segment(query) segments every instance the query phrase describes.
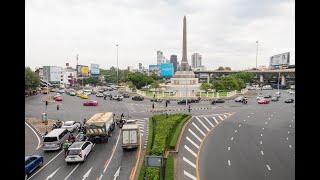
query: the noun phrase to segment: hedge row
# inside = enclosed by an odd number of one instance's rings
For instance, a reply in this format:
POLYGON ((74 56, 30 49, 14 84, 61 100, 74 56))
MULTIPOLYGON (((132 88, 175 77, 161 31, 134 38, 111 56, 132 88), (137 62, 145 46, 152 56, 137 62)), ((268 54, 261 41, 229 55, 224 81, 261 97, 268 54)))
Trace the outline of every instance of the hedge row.
POLYGON ((144 163, 143 163, 140 169, 138 180, 144 180, 145 178, 144 179, 146 168, 144 165, 144 163))
POLYGON ((152 116, 149 120, 148 127, 148 141, 146 151, 146 155, 149 155, 152 147, 153 146, 154 134, 154 122, 155 122, 153 117, 152 116))
POLYGON ((172 155, 169 155, 166 161, 165 172, 165 180, 174 180, 174 159, 172 155))
POLYGON ((175 149, 177 141, 179 137, 181 131, 185 123, 190 117, 190 115, 188 115, 183 119, 182 119, 176 127, 172 137, 171 136, 171 140, 169 144, 169 149, 175 149))
POLYGON ((145 179, 150 180, 160 180, 160 168, 156 167, 148 167, 146 168, 145 179))

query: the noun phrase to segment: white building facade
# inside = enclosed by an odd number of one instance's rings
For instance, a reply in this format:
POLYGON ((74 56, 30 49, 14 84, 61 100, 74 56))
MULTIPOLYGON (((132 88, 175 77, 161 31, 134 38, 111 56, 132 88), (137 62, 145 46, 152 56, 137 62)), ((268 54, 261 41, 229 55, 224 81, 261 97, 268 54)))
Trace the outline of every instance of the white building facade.
POLYGON ((201 67, 202 65, 202 56, 198 53, 193 53, 191 57, 191 67, 194 68, 201 67))
POLYGON ((161 51, 157 51, 157 65, 162 65, 160 64, 164 63, 164 59, 163 52, 161 51))

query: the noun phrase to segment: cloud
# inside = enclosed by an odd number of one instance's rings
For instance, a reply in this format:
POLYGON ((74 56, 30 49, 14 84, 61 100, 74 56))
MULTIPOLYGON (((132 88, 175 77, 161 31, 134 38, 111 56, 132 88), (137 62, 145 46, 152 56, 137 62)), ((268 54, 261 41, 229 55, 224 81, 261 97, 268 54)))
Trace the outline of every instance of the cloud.
POLYGON ((187 15, 187 27, 188 57, 190 62, 192 53, 197 52, 203 56, 203 64, 209 68, 215 68, 219 66, 229 66, 235 69, 239 69, 255 66, 256 40, 259 40, 259 64, 267 65, 269 57, 275 54, 291 51, 291 59, 294 59, 295 47, 295 32, 294 11, 295 5, 294 1, 274 0, 263 1, 245 0, 235 0, 221 1, 207 0, 199 1, 195 0, 157 1, 139 0, 135 1, 131 0, 114 0, 110 1, 98 0, 63 0, 48 1, 36 0, 26 0, 26 65, 33 67, 45 65, 54 65, 63 66, 67 62, 74 66, 76 62, 76 54, 79 54, 79 63, 83 64, 98 63, 101 67, 106 68, 116 64, 116 48, 115 44, 119 43, 119 67, 137 66, 140 61, 145 66, 156 63, 156 50, 162 50, 167 58, 172 54, 177 54, 180 61, 182 52, 182 16, 187 15))

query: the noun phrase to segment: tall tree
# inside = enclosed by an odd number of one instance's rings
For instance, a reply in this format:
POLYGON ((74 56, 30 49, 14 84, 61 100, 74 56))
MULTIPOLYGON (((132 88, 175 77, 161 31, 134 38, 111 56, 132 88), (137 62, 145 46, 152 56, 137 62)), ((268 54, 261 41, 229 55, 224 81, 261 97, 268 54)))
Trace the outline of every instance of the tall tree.
POLYGON ((32 71, 30 67, 25 67, 25 89, 34 89, 40 85, 40 79, 38 75, 33 71, 32 71))
POLYGON ((213 87, 212 84, 208 83, 202 83, 200 87, 200 89, 206 91, 204 92, 209 92, 207 91, 213 87))
POLYGON ((225 70, 224 67, 220 66, 219 66, 217 70, 225 70))

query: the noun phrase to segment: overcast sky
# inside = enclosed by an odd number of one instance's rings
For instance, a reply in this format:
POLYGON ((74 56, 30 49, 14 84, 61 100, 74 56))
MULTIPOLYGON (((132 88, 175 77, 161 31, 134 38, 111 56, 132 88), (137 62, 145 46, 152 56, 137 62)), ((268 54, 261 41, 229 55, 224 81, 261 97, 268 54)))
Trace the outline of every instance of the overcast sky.
POLYGON ((99 64, 101 68, 109 68, 116 65, 116 44, 119 43, 119 68, 125 68, 129 66, 137 66, 140 61, 146 68, 150 64, 156 64, 156 51, 161 49, 168 60, 173 53, 177 55, 180 62, 182 55, 182 35, 183 15, 187 16, 187 52, 189 65, 191 61, 191 54, 197 52, 202 55, 203 65, 210 69, 215 69, 219 66, 229 66, 233 69, 242 69, 255 66, 256 50, 256 40, 259 41, 258 65, 268 65, 270 56, 281 53, 291 51, 291 64, 295 64, 295 2, 291 0, 166 0, 45 0, 26 0, 25 47, 25 65, 33 68, 48 65, 64 66, 68 61, 72 66, 76 66, 76 54, 79 54, 79 64, 89 65, 93 63, 99 64))

